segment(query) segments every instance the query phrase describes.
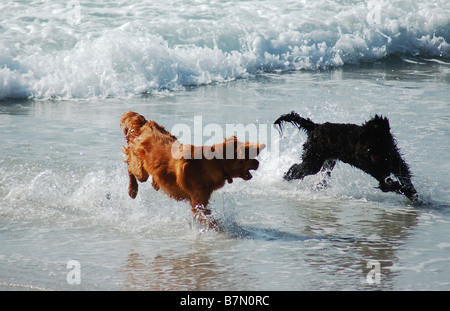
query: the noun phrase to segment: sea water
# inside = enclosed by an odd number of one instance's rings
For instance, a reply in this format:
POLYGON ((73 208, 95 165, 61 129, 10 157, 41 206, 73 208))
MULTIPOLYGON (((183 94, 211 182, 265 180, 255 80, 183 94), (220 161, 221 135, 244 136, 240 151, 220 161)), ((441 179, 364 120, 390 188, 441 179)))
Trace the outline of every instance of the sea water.
POLYGON ((8 1, 0 4, 0 284, 2 290, 414 290, 450 290, 450 4, 446 1, 156 1, 36 1, 8 1), (126 143, 118 123, 123 112, 133 110, 177 133, 183 143, 213 144, 233 133, 268 144, 258 157, 260 164, 251 181, 236 180, 213 194, 210 207, 223 228, 221 232, 206 231, 193 221, 188 202, 177 202, 152 188, 149 182, 141 184, 135 201, 127 195, 128 175, 119 147, 126 143), (341 162, 336 166, 326 189, 320 186, 321 176, 310 176, 301 181, 283 182, 284 171, 300 160, 305 134, 289 126, 282 137, 272 126, 275 119, 292 110, 317 122, 363 123, 377 113, 388 117, 399 147, 412 172, 414 184, 425 204, 417 205, 396 194, 380 192, 375 179, 341 162))

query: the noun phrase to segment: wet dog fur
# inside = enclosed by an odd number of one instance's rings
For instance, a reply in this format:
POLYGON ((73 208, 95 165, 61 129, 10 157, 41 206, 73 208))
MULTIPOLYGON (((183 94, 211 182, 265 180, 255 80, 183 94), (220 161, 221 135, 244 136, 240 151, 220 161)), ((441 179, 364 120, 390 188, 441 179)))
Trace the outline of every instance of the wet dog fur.
POLYGON ((177 138, 160 125, 154 121, 148 121, 141 115, 135 112, 129 111, 122 115, 120 123, 128 144, 122 148, 124 155, 124 160, 128 165, 129 184, 128 189, 129 196, 134 199, 138 192, 138 181, 143 183, 152 175, 152 185, 155 190, 161 189, 171 197, 179 201, 184 200, 189 201, 195 218, 207 227, 217 229, 217 224, 211 215, 208 205, 211 196, 214 191, 224 186, 226 181, 231 184, 234 178, 241 178, 247 181, 252 178, 250 171, 258 169, 259 163, 255 158, 266 146, 262 144, 238 141, 236 137, 227 138, 221 143, 211 146, 204 146, 184 145, 178 142, 177 138))
POLYGON ((317 124, 309 119, 304 118, 293 111, 291 113, 280 116, 274 123, 282 133, 284 123, 291 123, 307 133, 308 137, 303 146, 302 163, 292 165, 283 177, 287 180, 302 179, 308 175, 312 175, 322 171, 327 176, 331 176, 331 172, 338 160, 349 164, 364 171, 378 180, 380 189, 384 192, 389 191, 404 195, 414 202, 418 202, 418 195, 411 181, 411 175, 409 167, 403 159, 397 147, 396 141, 391 133, 388 118, 377 115, 362 125, 331 123, 317 124))

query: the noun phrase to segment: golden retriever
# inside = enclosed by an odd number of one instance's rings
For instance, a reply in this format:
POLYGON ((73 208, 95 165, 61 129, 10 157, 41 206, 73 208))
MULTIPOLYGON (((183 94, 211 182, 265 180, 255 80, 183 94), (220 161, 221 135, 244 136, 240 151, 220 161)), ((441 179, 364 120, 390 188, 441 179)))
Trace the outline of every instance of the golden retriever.
POLYGON ((249 181, 252 177, 250 170, 256 170, 260 164, 255 158, 266 145, 262 143, 245 143, 238 141, 236 137, 227 138, 221 143, 211 146, 182 145, 177 139, 162 126, 154 121, 148 121, 141 115, 135 112, 128 111, 123 114, 120 123, 128 145, 121 148, 125 155, 124 160, 128 165, 129 181, 128 193, 131 198, 135 198, 138 191, 138 182, 145 182, 152 174, 152 185, 155 190, 163 189, 170 197, 180 201, 185 200, 190 202, 194 218, 208 227, 217 229, 217 222, 210 216, 211 212, 207 207, 212 192, 224 186, 226 180, 230 183, 238 177, 249 181))

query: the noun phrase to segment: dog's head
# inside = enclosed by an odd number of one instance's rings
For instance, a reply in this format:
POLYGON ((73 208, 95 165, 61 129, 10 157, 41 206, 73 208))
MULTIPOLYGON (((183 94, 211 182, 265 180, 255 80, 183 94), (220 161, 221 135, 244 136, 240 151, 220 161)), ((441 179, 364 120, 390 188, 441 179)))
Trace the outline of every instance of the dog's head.
POLYGON ((364 124, 360 133, 359 139, 363 149, 370 161, 376 164, 386 163, 397 150, 395 141, 390 131, 390 127, 388 119, 376 115, 376 116, 364 124))
POLYGON ((134 132, 139 129, 147 122, 145 118, 141 115, 135 112, 130 111, 126 111, 122 116, 120 121, 120 125, 124 133, 128 140, 128 136, 134 132))
POLYGON ((402 194, 406 196, 413 201, 418 201, 417 193, 411 181, 411 176, 409 167, 402 158, 396 143, 395 139, 390 131, 390 125, 387 118, 377 115, 363 125, 360 137, 361 150, 365 155, 366 160, 370 167, 373 175, 378 177, 380 183, 379 188, 385 192, 390 191, 402 194))
POLYGON ((262 143, 240 142, 235 136, 225 139, 225 140, 217 150, 222 149, 224 171, 226 172, 228 182, 231 183, 233 178, 239 177, 245 180, 249 180, 253 177, 249 170, 256 170, 259 166, 259 161, 254 158, 267 146, 262 143))

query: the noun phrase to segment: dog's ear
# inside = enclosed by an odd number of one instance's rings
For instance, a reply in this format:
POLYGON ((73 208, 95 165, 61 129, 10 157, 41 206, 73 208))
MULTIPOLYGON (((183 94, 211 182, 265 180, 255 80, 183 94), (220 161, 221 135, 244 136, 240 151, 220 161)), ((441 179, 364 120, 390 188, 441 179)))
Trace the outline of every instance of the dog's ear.
POLYGON ((389 121, 387 117, 384 117, 376 115, 375 116, 373 119, 374 126, 377 128, 379 127, 384 130, 390 131, 390 126, 389 121))
POLYGON ((364 124, 363 124, 361 132, 359 133, 359 137, 360 141, 364 143, 371 139, 376 137, 390 135, 390 126, 388 118, 377 115, 371 119, 364 124))
POLYGON ((256 143, 246 142, 246 143, 240 146, 237 150, 237 159, 252 159, 258 156, 258 154, 267 146, 263 143, 256 143))

